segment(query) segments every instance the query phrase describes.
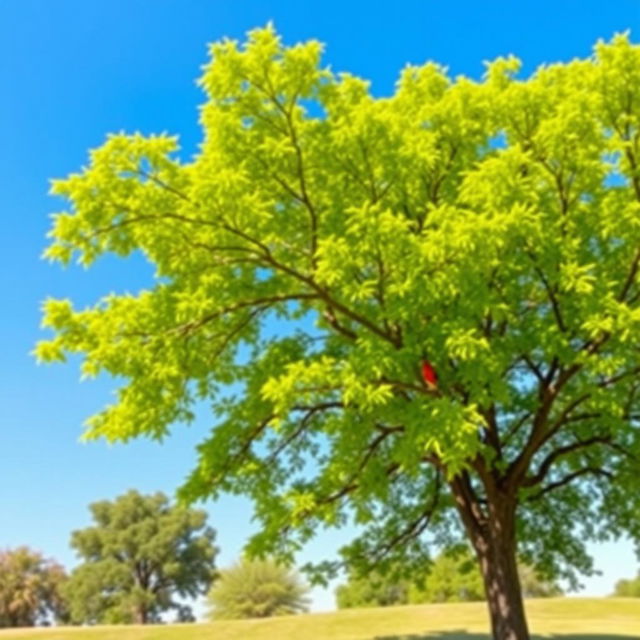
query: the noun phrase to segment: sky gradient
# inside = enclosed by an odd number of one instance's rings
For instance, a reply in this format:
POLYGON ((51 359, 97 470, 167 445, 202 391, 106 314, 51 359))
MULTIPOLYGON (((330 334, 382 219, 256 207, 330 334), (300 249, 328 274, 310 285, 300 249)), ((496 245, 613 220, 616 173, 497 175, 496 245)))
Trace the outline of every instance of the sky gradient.
MULTIPOLYGON (((629 29, 636 43, 640 37, 640 0, 520 0, 397 1, 390 3, 327 1, 321 3, 202 0, 1 0, 0 5, 0 141, 0 180, 2 185, 0 275, 2 310, 0 322, 0 548, 27 544, 71 567, 75 560, 68 546, 70 531, 88 524, 87 504, 98 499, 112 498, 130 488, 172 493, 191 468, 195 446, 211 425, 205 411, 191 428, 179 426, 163 445, 142 441, 120 446, 79 443, 82 421, 110 401, 115 383, 105 379, 81 383, 76 366, 38 367, 28 353, 43 335, 39 328, 40 303, 48 296, 72 298, 77 305, 88 304, 110 292, 137 291, 151 282, 152 270, 140 260, 101 259, 90 271, 49 265, 40 259, 49 225, 48 215, 64 205, 47 195, 48 180, 81 169, 89 149, 100 145, 108 132, 167 132, 180 135, 183 159, 195 153, 200 136, 196 112, 204 97, 194 83, 207 56, 207 44, 225 36, 241 39, 246 31, 272 20, 287 44, 314 37, 326 43, 325 61, 336 71, 346 71, 371 79, 374 95, 389 95, 403 65, 433 60, 447 66, 451 73, 480 77, 485 60, 512 53, 523 59, 525 75, 542 63, 588 56, 595 41, 629 29)), ((207 505, 220 547, 219 565, 232 563, 251 529, 249 504, 241 499, 226 499, 207 505)), ((633 576, 639 565, 628 542, 593 546, 597 566, 605 572, 601 578, 585 579, 584 596, 609 594, 617 578, 633 576)), ((348 536, 348 531, 321 533, 300 558, 301 562, 330 556, 348 536)), ((332 592, 315 590, 314 609, 333 608, 332 592)))

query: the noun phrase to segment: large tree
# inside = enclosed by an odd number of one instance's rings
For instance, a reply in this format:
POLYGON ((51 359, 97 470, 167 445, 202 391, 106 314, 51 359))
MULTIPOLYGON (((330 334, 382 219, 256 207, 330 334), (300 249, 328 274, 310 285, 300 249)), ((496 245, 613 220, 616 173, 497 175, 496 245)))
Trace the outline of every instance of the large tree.
POLYGON ((545 575, 574 576, 592 568, 584 543, 607 534, 640 534, 639 414, 640 239, 640 49, 621 36, 597 45, 592 58, 542 67, 529 78, 518 78, 519 62, 512 57, 491 62, 481 83, 461 76, 453 80, 436 64, 405 68, 391 97, 374 98, 366 81, 321 67, 317 41, 285 48, 271 28, 253 31, 244 47, 228 40, 215 45, 200 84, 208 96, 200 114, 204 138, 195 158, 182 162, 176 138, 115 135, 92 154, 87 168, 53 184, 53 193, 68 199, 71 209, 56 216, 47 257, 66 263, 75 258, 86 267, 105 253, 143 255, 156 267, 156 282, 136 295, 110 295, 88 308, 76 310, 68 300, 48 300, 43 320, 55 335, 36 350, 41 360, 64 360, 67 354, 83 354, 83 375, 105 372, 125 381, 115 402, 90 420, 87 436, 121 441, 140 435, 162 438, 173 424, 192 420, 199 399, 212 403, 219 419, 199 449, 199 462, 180 495, 189 500, 233 492, 252 496, 261 526, 249 549, 289 555, 322 526, 340 526, 352 518, 365 532, 345 552, 350 562, 423 561, 430 541, 446 545, 462 534, 470 540, 483 574, 494 637, 523 640, 529 637, 516 567, 516 548, 545 575))
POLYGON ((52 560, 47 559, 40 553, 23 546, 18 548, 0 551, 0 627, 19 627, 50 623, 55 620, 62 621, 66 619, 66 608, 61 595, 61 589, 66 579, 66 574, 62 566, 52 560))
POLYGON ((71 545, 83 561, 73 572, 64 590, 68 603, 71 620, 76 623, 134 623, 143 624, 159 621, 162 613, 172 609, 177 610, 179 620, 193 619, 188 609, 177 598, 193 598, 206 592, 214 576, 214 558, 217 551, 213 545, 214 531, 206 525, 206 512, 171 505, 166 496, 160 493, 144 496, 135 491, 130 491, 112 501, 101 501, 89 505, 95 525, 72 533, 71 545))

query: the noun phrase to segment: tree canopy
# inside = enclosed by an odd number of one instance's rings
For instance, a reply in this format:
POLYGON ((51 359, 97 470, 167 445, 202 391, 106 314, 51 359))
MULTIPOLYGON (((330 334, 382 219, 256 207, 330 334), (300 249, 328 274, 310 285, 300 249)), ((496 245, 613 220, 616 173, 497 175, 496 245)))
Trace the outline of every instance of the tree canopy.
POLYGON ((174 608, 180 621, 194 620, 188 608, 175 598, 193 598, 206 592, 214 576, 214 559, 217 551, 213 545, 214 531, 206 525, 206 512, 171 505, 167 497, 160 493, 144 496, 135 491, 130 491, 112 501, 101 501, 89 505, 95 525, 72 533, 71 545, 83 561, 73 572, 63 591, 68 603, 71 620, 75 623, 140 623, 158 622, 162 613, 174 608))
POLYGON ((66 618, 66 610, 60 591, 66 579, 66 574, 62 566, 52 560, 47 559, 40 553, 23 546, 18 548, 0 551, 0 627, 19 627, 50 623, 56 620, 63 622, 66 618))
POLYGON ((221 571, 218 579, 208 594, 208 602, 210 606, 209 617, 213 619, 236 619, 261 618, 302 613, 308 610, 309 601, 307 597, 308 589, 295 571, 268 559, 258 560, 245 559, 228 568, 221 571))
POLYGON ((410 580, 403 576, 401 571, 388 570, 383 573, 375 571, 370 572, 366 575, 349 574, 345 583, 339 585, 335 591, 335 598, 338 609, 353 608, 394 606, 408 604, 411 585, 410 580))
POLYGON ((88 266, 104 254, 142 254, 157 270, 153 285, 137 294, 110 295, 81 310, 67 300, 47 300, 43 322, 54 334, 36 347, 40 360, 55 361, 81 353, 84 377, 106 372, 124 381, 115 402, 89 420, 86 437, 125 440, 141 435, 163 438, 174 424, 192 420, 197 401, 212 402, 217 418, 210 437, 199 446, 198 464, 180 494, 187 501, 232 492, 252 497, 261 526, 249 549, 289 557, 322 526, 339 526, 351 519, 365 531, 344 553, 350 563, 425 562, 431 542, 444 547, 465 535, 472 542, 483 572, 494 632, 502 638, 528 638, 516 573, 516 549, 546 575, 575 576, 591 570, 586 541, 624 532, 640 539, 638 331, 640 322, 640 49, 622 35, 596 45, 592 58, 540 67, 530 78, 519 77, 520 61, 510 56, 488 64, 482 81, 450 76, 434 63, 404 68, 392 96, 376 98, 365 80, 321 66, 322 46, 315 40, 286 48, 271 27, 253 31, 244 45, 227 40, 214 44, 200 83, 207 96, 200 115, 204 138, 195 158, 181 161, 176 137, 115 134, 93 152, 85 169, 53 183, 52 192, 68 200, 70 209, 55 216, 47 257, 88 266))
POLYGON ((621 580, 616 583, 614 593, 613 595, 617 597, 635 597, 640 598, 640 572, 639 570, 637 577, 633 579, 625 579, 621 580))

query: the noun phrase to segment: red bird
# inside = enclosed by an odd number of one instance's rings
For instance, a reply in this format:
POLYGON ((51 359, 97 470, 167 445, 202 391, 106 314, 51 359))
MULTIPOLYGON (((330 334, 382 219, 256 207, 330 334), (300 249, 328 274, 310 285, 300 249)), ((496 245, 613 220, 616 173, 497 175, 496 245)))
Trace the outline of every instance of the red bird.
POLYGON ((423 379, 427 386, 431 388, 437 388, 438 379, 437 374, 433 366, 426 360, 422 360, 421 370, 423 379))

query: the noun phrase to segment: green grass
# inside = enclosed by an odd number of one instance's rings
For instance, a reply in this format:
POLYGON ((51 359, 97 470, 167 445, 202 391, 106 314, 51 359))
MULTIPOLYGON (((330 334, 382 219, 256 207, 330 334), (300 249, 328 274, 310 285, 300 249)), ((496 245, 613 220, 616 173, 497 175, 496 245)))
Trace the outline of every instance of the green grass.
MULTIPOLYGON (((332 613, 316 614, 248 621, 223 621, 207 624, 152 626, 131 626, 80 628, 62 628, 0 631, 0 640, 297 640, 487 640, 487 617, 484 603, 466 603, 349 610, 332 613)), ((640 599, 600 599, 561 598, 549 600, 535 600, 526 602, 530 626, 535 639, 552 638, 559 640, 640 640, 640 599)))

